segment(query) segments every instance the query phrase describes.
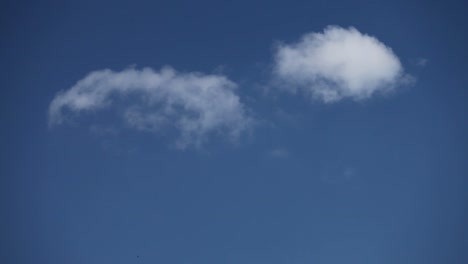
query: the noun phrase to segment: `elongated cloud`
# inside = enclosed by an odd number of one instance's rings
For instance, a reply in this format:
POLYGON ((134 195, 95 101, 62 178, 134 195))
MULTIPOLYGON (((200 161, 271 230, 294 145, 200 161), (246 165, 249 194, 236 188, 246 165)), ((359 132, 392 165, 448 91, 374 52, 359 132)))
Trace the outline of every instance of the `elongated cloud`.
POLYGON ((323 33, 310 33, 303 36, 301 40, 296 43, 280 45, 276 51, 275 57, 274 74, 280 81, 285 89, 292 92, 301 91, 325 102, 334 102, 344 98, 359 100, 369 98, 377 92, 386 92, 399 84, 403 75, 403 68, 398 58, 390 48, 386 46, 374 37, 361 33, 354 28, 345 29, 340 27, 330 26, 325 29, 323 33))
POLYGON ((140 70, 130 68, 120 72, 108 70, 103 70, 92 72, 69 89, 56 95, 49 107, 49 125, 56 125, 61 124, 73 115, 93 112, 119 105, 119 109, 124 109, 117 112, 128 127, 143 131, 158 132, 162 130, 176 131, 179 136, 176 140, 177 147, 200 146, 207 140, 209 135, 225 136, 232 140, 236 140, 239 136, 251 126, 252 122, 239 98, 235 93, 236 84, 224 76, 220 75, 206 75, 199 73, 179 73, 171 68, 165 68, 158 72, 148 68, 140 70))

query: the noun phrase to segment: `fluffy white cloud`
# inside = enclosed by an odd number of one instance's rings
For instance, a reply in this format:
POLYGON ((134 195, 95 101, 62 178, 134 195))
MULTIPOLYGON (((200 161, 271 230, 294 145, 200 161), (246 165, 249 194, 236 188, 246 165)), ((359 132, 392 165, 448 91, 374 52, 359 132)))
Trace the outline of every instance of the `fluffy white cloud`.
POLYGON ((165 68, 158 72, 148 68, 140 70, 130 68, 120 72, 108 70, 103 70, 92 72, 69 89, 56 95, 49 107, 49 122, 51 126, 63 123, 72 114, 87 112, 94 112, 118 104, 123 110, 119 112, 124 121, 129 127, 139 130, 155 132, 163 130, 178 131, 177 147, 184 148, 191 146, 199 147, 207 140, 207 136, 212 134, 226 136, 231 140, 235 140, 252 125, 252 120, 235 92, 236 84, 224 76, 220 75, 206 75, 199 73, 179 73, 171 68, 165 68))
POLYGON ((278 78, 285 89, 294 92, 300 90, 325 102, 333 102, 347 97, 356 100, 367 99, 377 92, 384 92, 398 85, 403 75, 403 69, 397 56, 386 46, 374 37, 361 33, 354 28, 345 29, 340 27, 330 26, 325 29, 323 33, 310 33, 305 35, 297 43, 278 45, 275 56, 274 75, 278 78))

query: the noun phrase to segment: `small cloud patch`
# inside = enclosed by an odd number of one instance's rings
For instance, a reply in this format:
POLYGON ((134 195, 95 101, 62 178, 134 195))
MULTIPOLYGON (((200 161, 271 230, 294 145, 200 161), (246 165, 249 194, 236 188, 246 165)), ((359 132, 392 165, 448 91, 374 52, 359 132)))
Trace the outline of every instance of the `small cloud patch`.
POLYGON ((335 26, 329 26, 321 33, 306 33, 297 43, 283 44, 278 46, 275 54, 274 75, 283 89, 293 93, 300 92, 309 96, 327 103, 336 102, 345 98, 350 98, 354 100, 361 100, 369 98, 379 92, 386 92, 402 84, 401 80, 405 75, 399 59, 390 48, 385 45, 376 38, 360 32, 354 28, 343 28, 335 26))

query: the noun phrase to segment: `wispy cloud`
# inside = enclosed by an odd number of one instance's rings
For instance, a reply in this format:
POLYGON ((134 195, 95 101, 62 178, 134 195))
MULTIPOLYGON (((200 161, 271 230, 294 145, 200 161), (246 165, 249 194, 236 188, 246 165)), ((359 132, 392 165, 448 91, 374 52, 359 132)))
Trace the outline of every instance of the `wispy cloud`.
POLYGON ((271 150, 267 153, 269 157, 274 158, 288 158, 290 156, 290 152, 287 150, 283 148, 276 148, 271 150))
POLYGON ((123 104, 123 111, 118 112, 124 123, 129 127, 140 131, 159 132, 163 130, 177 131, 176 146, 181 149, 191 146, 199 147, 208 140, 208 135, 215 135, 222 136, 234 141, 244 132, 248 130, 253 122, 246 109, 235 92, 237 85, 226 77, 222 75, 208 75, 200 73, 180 73, 169 67, 167 67, 158 72, 149 68, 139 69, 128 69, 118 72, 107 70, 101 70, 92 72, 69 89, 56 95, 49 107, 49 122, 51 126, 62 124, 74 115, 93 112, 111 107, 117 104, 123 104))
POLYGON ((343 28, 329 25, 322 33, 312 33, 306 34, 296 43, 278 45, 275 55, 274 75, 283 88, 294 93, 298 91, 326 102, 335 102, 344 98, 350 98, 356 100, 366 99, 378 92, 388 91, 401 83, 401 79, 405 76, 399 59, 391 49, 374 37, 364 34, 353 28, 343 28))
POLYGON ((327 164, 327 165, 323 167, 320 174, 321 176, 322 181, 329 184, 342 184, 347 183, 353 180, 355 180, 356 176, 358 176, 358 170, 354 167, 344 167, 337 165, 333 165, 327 164))
POLYGON ((420 67, 424 67, 428 64, 429 60, 426 58, 418 58, 415 63, 416 65, 420 67))

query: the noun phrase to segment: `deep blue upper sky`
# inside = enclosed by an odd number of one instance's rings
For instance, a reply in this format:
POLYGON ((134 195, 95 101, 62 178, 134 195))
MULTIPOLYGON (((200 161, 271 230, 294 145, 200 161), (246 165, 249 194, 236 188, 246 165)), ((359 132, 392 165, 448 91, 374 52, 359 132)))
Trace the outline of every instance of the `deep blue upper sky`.
POLYGON ((411 264, 468 263, 468 74, 466 3, 458 1, 240 1, 1 1, 0 6, 0 113, 3 126, 0 132, 0 263, 93 263, 296 264, 411 264), (47 113, 49 105, 59 90, 68 89, 90 72, 107 68, 118 71, 133 65, 158 69, 168 64, 183 72, 224 73, 239 84, 238 95, 261 123, 246 137, 235 145, 217 140, 202 149, 177 150, 168 146, 164 138, 150 133, 127 131, 120 133, 93 133, 87 121, 49 128, 47 113), (350 26, 376 37, 395 52, 407 72, 418 80, 388 96, 376 96, 361 102, 346 100, 333 104, 323 104, 285 93, 265 95, 260 87, 268 83, 274 47, 280 42, 295 42, 306 32, 321 32, 327 25, 350 26), (424 68, 416 64, 422 57, 428 61, 424 68))

